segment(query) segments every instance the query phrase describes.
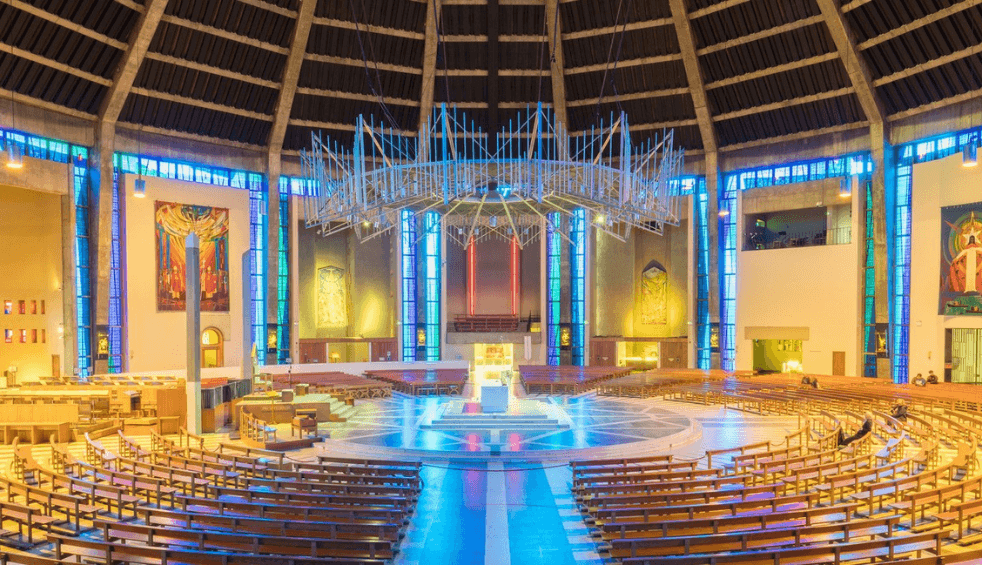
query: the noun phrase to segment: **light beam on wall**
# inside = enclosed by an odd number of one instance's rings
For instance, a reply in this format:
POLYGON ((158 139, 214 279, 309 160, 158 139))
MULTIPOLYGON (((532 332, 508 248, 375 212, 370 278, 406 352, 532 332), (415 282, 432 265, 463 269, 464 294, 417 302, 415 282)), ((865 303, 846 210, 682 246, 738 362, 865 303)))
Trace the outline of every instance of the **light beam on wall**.
POLYGON ((8 141, 8 156, 7 167, 13 169, 23 169, 23 157, 21 151, 20 145, 14 141, 8 141))
POLYGON ((978 164, 978 158, 977 154, 978 150, 977 140, 973 138, 970 142, 963 147, 963 161, 962 165, 967 168, 976 167, 978 164))

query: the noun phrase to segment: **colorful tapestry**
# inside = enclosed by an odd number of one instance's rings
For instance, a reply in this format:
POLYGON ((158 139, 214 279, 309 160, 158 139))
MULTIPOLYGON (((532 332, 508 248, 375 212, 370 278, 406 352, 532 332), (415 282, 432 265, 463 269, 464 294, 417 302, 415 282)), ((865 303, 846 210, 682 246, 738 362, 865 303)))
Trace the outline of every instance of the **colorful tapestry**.
POLYGON ((982 315, 982 245, 982 202, 965 205, 941 208, 941 224, 942 243, 939 313, 945 315, 982 315))
POLYGON ((229 209, 157 201, 155 207, 157 285, 157 311, 184 311, 186 307, 186 272, 185 239, 191 233, 197 233, 200 244, 201 311, 228 312, 230 303, 228 246, 229 209))

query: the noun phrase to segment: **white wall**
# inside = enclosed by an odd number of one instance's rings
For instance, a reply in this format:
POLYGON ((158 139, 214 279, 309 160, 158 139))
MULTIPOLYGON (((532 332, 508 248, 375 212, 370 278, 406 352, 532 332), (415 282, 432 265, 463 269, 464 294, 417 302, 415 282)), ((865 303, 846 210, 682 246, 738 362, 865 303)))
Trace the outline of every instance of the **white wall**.
MULTIPOLYGON (((845 373, 849 376, 857 376, 860 308, 860 282, 858 232, 856 219, 859 215, 855 211, 852 215, 852 242, 848 244, 766 250, 738 251, 736 330, 736 370, 751 370, 753 363, 753 344, 746 334, 748 328, 807 328, 808 340, 803 343, 803 366, 806 373, 832 374, 832 352, 845 351, 845 373)), ((810 201, 815 205, 841 204, 837 195, 810 201)), ((738 241, 738 249, 742 249, 742 216, 738 241)))
POLYGON ((242 356, 242 254, 249 250, 249 191, 159 178, 146 178, 146 198, 133 198, 132 192, 135 175, 124 175, 122 181, 126 188, 126 253, 127 313, 130 372, 184 370, 186 362, 186 312, 158 312, 156 304, 155 230, 154 217, 155 201, 162 201, 229 208, 230 312, 202 312, 201 328, 217 327, 224 335, 224 360, 226 365, 240 365, 242 356))
POLYGON ((909 359, 909 369, 911 377, 919 373, 926 374, 931 369, 941 376, 944 368, 944 328, 982 328, 982 316, 944 316, 938 313, 940 267, 941 261, 941 207, 965 204, 982 201, 982 172, 977 168, 965 168, 961 166, 961 153, 946 158, 915 165, 913 172, 912 211, 909 359))

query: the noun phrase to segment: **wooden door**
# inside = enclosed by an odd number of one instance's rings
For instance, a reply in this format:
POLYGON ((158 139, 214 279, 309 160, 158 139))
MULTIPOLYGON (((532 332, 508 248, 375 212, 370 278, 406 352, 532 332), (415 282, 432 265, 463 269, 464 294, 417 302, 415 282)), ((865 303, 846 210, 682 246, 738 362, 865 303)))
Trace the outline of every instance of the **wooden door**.
POLYGON ((832 375, 837 376, 845 376, 845 352, 837 352, 832 352, 832 375))
POLYGON ((617 362, 617 351, 616 342, 612 341, 597 341, 595 340, 591 342, 591 365, 596 366, 616 366, 617 362))
POLYGON ((688 344, 685 342, 660 342, 660 368, 685 368, 687 364, 687 354, 688 344))
POLYGON ((51 375, 56 378, 60 378, 61 374, 60 355, 56 354, 52 354, 52 371, 51 375))

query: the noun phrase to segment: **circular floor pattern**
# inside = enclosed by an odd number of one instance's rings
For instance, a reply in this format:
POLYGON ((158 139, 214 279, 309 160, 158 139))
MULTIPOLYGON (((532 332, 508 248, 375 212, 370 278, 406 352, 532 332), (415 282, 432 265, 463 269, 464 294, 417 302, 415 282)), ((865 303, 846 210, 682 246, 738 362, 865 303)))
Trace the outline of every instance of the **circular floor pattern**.
POLYGON ((541 403, 541 410, 561 423, 553 429, 522 429, 518 426, 498 430, 478 429, 426 429, 443 414, 455 411, 468 412, 467 401, 455 398, 435 397, 394 397, 363 404, 344 422, 332 426, 330 439, 325 440, 323 448, 331 452, 351 456, 395 457, 416 459, 491 458, 502 460, 542 460, 555 458, 621 456, 660 451, 691 443, 702 437, 699 423, 679 413, 636 400, 590 396, 577 398, 561 397, 530 397, 524 402, 541 403))

